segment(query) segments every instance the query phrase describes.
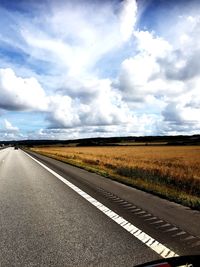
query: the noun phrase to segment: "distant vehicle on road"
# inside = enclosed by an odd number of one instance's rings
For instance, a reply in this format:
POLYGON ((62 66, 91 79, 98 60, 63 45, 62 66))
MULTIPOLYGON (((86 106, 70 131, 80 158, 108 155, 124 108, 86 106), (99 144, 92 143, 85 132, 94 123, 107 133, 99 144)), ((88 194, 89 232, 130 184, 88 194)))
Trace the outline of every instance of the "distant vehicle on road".
POLYGON ((18 147, 16 146, 13 148, 16 150, 18 150, 18 147))

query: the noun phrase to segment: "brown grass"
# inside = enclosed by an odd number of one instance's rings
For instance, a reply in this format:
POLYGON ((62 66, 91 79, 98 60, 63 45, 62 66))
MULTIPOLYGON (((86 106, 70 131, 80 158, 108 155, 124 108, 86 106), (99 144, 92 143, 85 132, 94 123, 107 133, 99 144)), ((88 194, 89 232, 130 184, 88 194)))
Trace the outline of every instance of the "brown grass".
POLYGON ((200 147, 196 146, 156 146, 132 147, 128 146, 124 147, 116 147, 52 147, 34 148, 32 150, 58 159, 102 174, 125 183, 151 192, 191 207, 200 209, 200 147))

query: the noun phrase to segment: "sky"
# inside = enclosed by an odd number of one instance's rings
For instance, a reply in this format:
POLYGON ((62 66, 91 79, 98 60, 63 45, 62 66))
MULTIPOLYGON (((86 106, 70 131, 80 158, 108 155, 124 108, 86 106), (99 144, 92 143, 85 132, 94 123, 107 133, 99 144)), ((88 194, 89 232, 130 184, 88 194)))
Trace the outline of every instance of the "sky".
POLYGON ((191 135, 200 133, 200 1, 194 0, 137 0, 45 0, 41 1, 25 0, 0 0, 0 140, 45 139, 71 139, 95 137, 120 136, 177 135, 191 135))

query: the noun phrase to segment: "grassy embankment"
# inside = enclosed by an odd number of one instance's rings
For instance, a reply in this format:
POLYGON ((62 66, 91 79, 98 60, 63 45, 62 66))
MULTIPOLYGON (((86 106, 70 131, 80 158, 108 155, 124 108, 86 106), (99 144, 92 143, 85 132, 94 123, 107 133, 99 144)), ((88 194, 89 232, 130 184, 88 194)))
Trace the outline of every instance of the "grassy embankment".
POLYGON ((123 147, 112 147, 44 147, 32 148, 32 150, 57 159, 100 174, 124 183, 147 191, 184 205, 200 210, 200 146, 153 146, 133 147, 129 146, 123 147))

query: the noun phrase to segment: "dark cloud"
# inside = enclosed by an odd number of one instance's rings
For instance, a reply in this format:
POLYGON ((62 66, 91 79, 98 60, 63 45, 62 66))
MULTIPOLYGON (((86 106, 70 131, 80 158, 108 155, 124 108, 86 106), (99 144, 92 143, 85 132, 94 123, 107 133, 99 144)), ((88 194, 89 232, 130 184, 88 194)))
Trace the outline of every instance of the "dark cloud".
POLYGON ((199 59, 200 55, 200 51, 193 51, 193 55, 188 56, 183 54, 183 51, 179 50, 177 50, 172 52, 169 56, 165 58, 160 58, 156 61, 160 64, 161 70, 164 74, 165 78, 169 80, 173 80, 186 81, 195 77, 199 75, 200 73, 200 63, 199 59), (179 63, 184 65, 179 67, 178 65, 179 63))
POLYGON ((170 123, 171 127, 177 127, 177 130, 181 128, 180 127, 185 129, 190 127, 193 125, 197 125, 198 123, 195 119, 191 118, 189 119, 184 118, 183 114, 183 110, 185 107, 180 108, 177 103, 172 103, 174 102, 170 103, 169 103, 163 111, 162 114, 164 118, 164 121, 168 121, 166 122, 170 123))
POLYGON ((168 104, 162 113, 163 116, 165 121, 169 122, 173 125, 180 125, 184 124, 184 120, 182 119, 181 114, 177 108, 177 104, 175 103, 171 103, 169 104, 168 104))

